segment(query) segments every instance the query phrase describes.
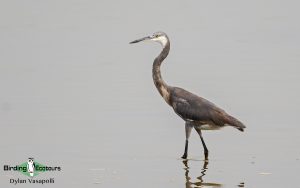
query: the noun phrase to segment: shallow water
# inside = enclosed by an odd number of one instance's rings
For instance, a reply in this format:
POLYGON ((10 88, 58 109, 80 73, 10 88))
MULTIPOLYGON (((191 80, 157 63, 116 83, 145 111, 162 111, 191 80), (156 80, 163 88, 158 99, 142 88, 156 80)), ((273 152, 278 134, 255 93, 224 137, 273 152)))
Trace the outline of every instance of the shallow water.
MULTIPOLYGON (((31 157, 43 164, 62 167, 62 171, 43 173, 36 178, 55 177, 55 185, 43 185, 59 187, 244 187, 299 187, 297 176, 300 169, 300 132, 298 117, 300 110, 300 76, 299 72, 300 48, 298 3, 290 1, 249 2, 229 1, 191 2, 181 3, 170 1, 133 2, 93 1, 28 1, 24 2, 0 1, 0 84, 1 88, 0 97, 0 164, 19 164, 31 157), (210 153, 208 161, 204 161, 201 141, 194 131, 191 136, 188 160, 184 161, 180 159, 184 149, 184 122, 167 106, 154 87, 151 76, 152 61, 159 52, 161 46, 149 43, 129 45, 130 41, 158 30, 166 31, 171 39, 171 52, 162 68, 163 77, 168 84, 181 87, 205 97, 245 123, 248 128, 242 133, 229 127, 218 131, 207 131, 203 134, 210 153)), ((5 172, 0 168, 0 187, 15 187, 9 183, 9 178, 25 178, 22 174, 15 172, 5 172)), ((29 188, 33 185, 26 184, 20 186, 29 188)))

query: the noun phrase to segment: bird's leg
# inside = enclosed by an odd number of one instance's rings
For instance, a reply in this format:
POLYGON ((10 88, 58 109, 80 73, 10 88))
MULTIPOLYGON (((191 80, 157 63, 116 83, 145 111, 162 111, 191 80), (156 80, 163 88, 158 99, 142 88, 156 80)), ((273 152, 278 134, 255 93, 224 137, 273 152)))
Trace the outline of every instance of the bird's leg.
POLYGON ((195 127, 195 129, 199 135, 204 149, 205 160, 206 159, 207 161, 208 157, 208 150, 204 141, 201 130, 199 127, 195 127))
POLYGON ((185 127, 186 139, 185 144, 185 148, 184 153, 182 157, 184 159, 188 158, 187 157, 188 149, 188 142, 192 128, 193 128, 193 126, 187 122, 186 121, 185 127))

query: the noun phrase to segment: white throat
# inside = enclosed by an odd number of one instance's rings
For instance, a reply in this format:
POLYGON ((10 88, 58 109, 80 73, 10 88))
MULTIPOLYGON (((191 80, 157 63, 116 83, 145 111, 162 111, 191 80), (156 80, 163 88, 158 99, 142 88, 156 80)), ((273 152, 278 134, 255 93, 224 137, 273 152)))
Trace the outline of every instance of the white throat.
POLYGON ((152 40, 158 42, 164 47, 165 47, 168 41, 167 37, 165 36, 159 36, 159 37, 151 39, 152 40))

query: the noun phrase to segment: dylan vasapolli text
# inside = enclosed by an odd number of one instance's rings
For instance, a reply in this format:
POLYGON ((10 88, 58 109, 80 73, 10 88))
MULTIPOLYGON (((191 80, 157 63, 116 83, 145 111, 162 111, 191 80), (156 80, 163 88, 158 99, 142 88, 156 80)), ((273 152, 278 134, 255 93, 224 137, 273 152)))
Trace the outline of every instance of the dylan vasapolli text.
POLYGON ((12 179, 11 177, 10 182, 12 184, 16 184, 14 185, 21 184, 31 183, 34 184, 49 184, 54 183, 54 178, 44 179, 29 179, 31 178, 25 179, 12 179))

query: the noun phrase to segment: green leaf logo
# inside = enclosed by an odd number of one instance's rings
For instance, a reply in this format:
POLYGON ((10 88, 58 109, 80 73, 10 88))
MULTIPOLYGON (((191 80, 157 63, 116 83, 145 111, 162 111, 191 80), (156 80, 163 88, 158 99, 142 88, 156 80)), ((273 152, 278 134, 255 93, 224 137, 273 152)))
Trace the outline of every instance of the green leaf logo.
POLYGON ((37 162, 32 163, 34 164, 34 168, 32 172, 29 171, 31 170, 29 166, 30 164, 27 162, 25 162, 17 166, 21 167, 17 170, 24 175, 31 177, 39 175, 41 173, 46 171, 46 166, 37 162))

